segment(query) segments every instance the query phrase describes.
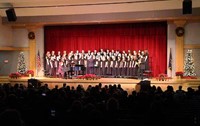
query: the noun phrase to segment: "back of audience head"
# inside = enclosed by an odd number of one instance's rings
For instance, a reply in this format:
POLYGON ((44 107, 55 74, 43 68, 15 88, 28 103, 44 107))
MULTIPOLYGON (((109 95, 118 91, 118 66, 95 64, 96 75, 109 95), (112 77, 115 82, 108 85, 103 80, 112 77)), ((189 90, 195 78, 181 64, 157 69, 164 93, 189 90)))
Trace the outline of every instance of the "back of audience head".
POLYGON ((1 126, 22 126, 23 125, 23 121, 22 121, 20 113, 16 110, 14 109, 7 109, 1 113, 0 114, 0 118, 1 126))

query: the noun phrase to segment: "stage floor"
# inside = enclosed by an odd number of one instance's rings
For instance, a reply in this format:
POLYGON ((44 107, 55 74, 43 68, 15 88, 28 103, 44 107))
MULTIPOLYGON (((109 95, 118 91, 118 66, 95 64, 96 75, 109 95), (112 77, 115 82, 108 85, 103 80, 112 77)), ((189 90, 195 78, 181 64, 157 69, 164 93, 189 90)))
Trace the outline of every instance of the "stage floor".
MULTIPOLYGON (((41 84, 48 84, 49 88, 51 88, 51 89, 55 87, 55 85, 58 85, 58 87, 62 87, 63 83, 65 83, 70 86, 74 86, 75 88, 79 85, 82 85, 85 89, 90 85, 94 86, 100 83, 102 83, 102 86, 106 85, 110 85, 117 84, 115 85, 121 84, 122 88, 128 91, 129 95, 133 90, 137 90, 137 83, 138 83, 143 80, 138 79, 120 78, 101 78, 97 80, 91 80, 75 79, 67 79, 57 78, 39 77, 33 77, 31 78, 37 79, 43 83, 41 84)), ((161 90, 166 90, 167 86, 170 85, 174 87, 174 90, 177 90, 179 85, 181 85, 183 86, 183 90, 187 90, 188 87, 191 87, 195 89, 200 85, 200 78, 196 79, 176 79, 176 78, 165 80, 167 81, 159 81, 154 78, 150 79, 148 79, 151 83, 151 85, 159 86, 163 89, 161 90)), ((28 83, 28 79, 32 79, 29 77, 23 77, 16 79, 11 79, 8 77, 0 77, 0 83, 6 83, 17 84, 15 83, 24 84, 26 87, 28 83)))

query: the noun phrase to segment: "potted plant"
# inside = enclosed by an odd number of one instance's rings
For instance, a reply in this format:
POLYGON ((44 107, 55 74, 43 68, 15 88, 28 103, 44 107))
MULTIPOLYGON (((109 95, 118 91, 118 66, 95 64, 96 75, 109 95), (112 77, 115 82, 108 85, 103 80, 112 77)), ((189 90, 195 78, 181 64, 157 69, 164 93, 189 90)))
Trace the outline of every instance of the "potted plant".
POLYGON ((101 77, 94 74, 84 74, 86 75, 78 76, 77 79, 93 80, 101 79, 99 78, 101 77))
POLYGON ((178 78, 183 78, 183 72, 181 71, 179 71, 175 73, 178 78))
POLYGON ((26 72, 26 76, 33 77, 34 75, 34 71, 32 70, 27 70, 26 72))
POLYGON ((21 77, 21 74, 17 72, 13 72, 15 73, 12 73, 8 76, 13 79, 17 79, 17 78, 21 77))

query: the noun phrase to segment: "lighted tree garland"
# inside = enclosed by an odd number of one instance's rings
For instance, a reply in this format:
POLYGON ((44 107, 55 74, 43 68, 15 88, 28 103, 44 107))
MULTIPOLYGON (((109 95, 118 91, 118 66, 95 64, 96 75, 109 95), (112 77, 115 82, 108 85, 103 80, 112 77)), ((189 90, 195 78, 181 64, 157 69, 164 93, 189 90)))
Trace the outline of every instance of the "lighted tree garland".
POLYGON ((196 76, 195 71, 194 60, 192 54, 192 50, 188 50, 185 56, 184 67, 184 76, 196 76))
POLYGON ((27 69, 26 67, 24 53, 22 52, 20 52, 18 59, 17 72, 21 74, 25 74, 27 69))

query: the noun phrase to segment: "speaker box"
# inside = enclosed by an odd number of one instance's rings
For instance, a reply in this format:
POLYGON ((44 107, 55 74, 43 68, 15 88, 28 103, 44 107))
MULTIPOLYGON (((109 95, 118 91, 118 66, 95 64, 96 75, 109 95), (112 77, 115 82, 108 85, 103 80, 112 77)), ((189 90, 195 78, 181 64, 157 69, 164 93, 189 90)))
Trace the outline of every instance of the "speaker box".
POLYGON ((151 82, 147 80, 143 81, 141 81, 140 84, 141 88, 140 91, 142 92, 146 92, 150 91, 151 87, 151 82))
POLYGON ((34 87, 38 87, 38 84, 41 82, 39 80, 35 79, 31 78, 33 79, 28 79, 28 85, 32 85, 34 87))
POLYGON ((184 0, 183 3, 183 11, 182 9, 183 13, 184 14, 192 14, 192 1, 190 0, 184 0))
POLYGON ((11 9, 6 10, 6 13, 8 21, 16 21, 17 19, 14 8, 9 8, 11 9))

